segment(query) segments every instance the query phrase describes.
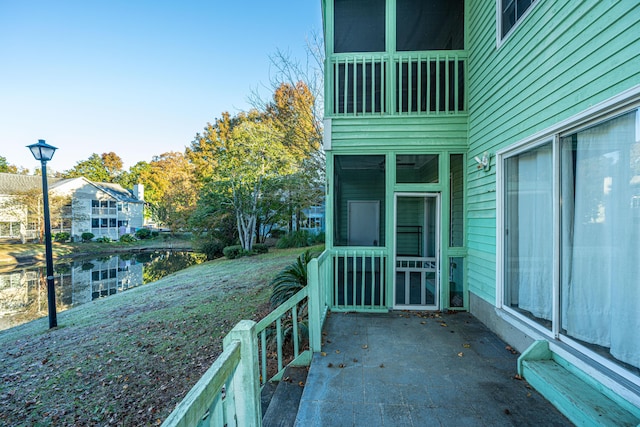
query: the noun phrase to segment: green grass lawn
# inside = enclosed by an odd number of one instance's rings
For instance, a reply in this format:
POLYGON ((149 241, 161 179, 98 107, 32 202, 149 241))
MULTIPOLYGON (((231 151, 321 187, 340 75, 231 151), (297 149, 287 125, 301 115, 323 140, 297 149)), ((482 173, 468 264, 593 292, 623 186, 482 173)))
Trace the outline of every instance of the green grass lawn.
POLYGON ((268 313, 269 283, 276 273, 295 259, 304 249, 274 250, 267 254, 234 260, 220 259, 188 268, 150 284, 73 308, 58 314, 58 328, 49 331, 46 317, 0 333, 0 425, 22 426, 43 425, 157 425, 164 420, 220 353, 222 338, 241 319, 258 319, 268 313))

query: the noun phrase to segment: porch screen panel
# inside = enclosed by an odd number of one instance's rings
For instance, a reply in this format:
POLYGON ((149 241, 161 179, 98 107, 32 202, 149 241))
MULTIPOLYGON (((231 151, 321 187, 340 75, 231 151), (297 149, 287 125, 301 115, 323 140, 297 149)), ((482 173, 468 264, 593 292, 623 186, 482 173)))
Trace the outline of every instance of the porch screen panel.
POLYGON ((550 143, 530 151, 505 160, 505 253, 505 287, 504 304, 547 327, 551 327, 552 312, 553 272, 553 199, 552 148, 550 143))
POLYGON ((334 53, 357 52, 385 52, 385 0, 334 0, 334 53))
POLYGON ((355 206, 362 202, 371 207, 377 201, 379 224, 377 230, 370 230, 370 236, 366 239, 370 244, 362 244, 364 238, 360 237, 357 246, 385 246, 385 234, 384 230, 385 218, 385 156, 379 155, 362 156, 354 155, 340 155, 334 157, 334 246, 349 246, 349 224, 357 220, 349 217, 363 210, 348 209, 350 205, 355 206))
POLYGON ((438 183, 439 179, 439 155, 396 155, 396 183, 438 183))
POLYGON ((464 162, 464 156, 461 154, 452 154, 450 157, 450 230, 449 246, 453 247, 464 247, 464 162))
POLYGON ((451 257, 449 260, 449 303, 450 307, 464 307, 464 258, 460 257, 451 257))
POLYGON ((640 207, 637 202, 640 197, 640 121, 637 110, 625 115, 563 138, 562 143, 562 172, 561 181, 562 201, 561 317, 563 332, 601 354, 609 353, 615 358, 636 368, 640 367, 640 207))
POLYGON ((464 0, 432 0, 428 1, 418 0, 396 0, 396 50, 403 51, 450 50, 464 50, 464 0))

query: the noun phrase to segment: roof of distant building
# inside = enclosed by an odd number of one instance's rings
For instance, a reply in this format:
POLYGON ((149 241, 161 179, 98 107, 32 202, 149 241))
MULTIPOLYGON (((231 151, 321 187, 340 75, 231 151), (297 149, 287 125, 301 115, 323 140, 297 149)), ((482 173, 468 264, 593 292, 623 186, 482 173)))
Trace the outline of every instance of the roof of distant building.
MULTIPOLYGON (((4 173, 0 173, 0 194, 8 195, 20 193, 26 191, 42 189, 42 180, 41 176, 35 175, 24 175, 4 173)), ((74 180, 79 179, 83 179, 116 199, 124 202, 139 203, 143 202, 135 197, 131 191, 124 189, 121 185, 113 183, 95 182, 90 181, 85 178, 48 178, 49 188, 54 189, 74 180)))

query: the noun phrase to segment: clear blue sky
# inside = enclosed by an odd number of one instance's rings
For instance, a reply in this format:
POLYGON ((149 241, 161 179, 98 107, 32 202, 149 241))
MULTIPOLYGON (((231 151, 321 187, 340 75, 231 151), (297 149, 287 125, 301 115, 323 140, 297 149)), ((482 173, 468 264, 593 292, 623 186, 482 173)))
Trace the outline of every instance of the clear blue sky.
POLYGON ((311 33, 321 31, 321 0, 74 0, 0 0, 0 156, 6 157, 8 162, 32 170, 39 166, 25 146, 42 139, 59 148, 48 167, 59 172, 69 169, 93 153, 114 152, 122 158, 127 168, 138 162, 169 151, 182 151, 205 126, 227 110, 233 114, 249 108, 248 98, 252 90, 269 82, 270 72, 269 56, 278 49, 287 51, 299 58, 304 58, 306 41, 311 33))

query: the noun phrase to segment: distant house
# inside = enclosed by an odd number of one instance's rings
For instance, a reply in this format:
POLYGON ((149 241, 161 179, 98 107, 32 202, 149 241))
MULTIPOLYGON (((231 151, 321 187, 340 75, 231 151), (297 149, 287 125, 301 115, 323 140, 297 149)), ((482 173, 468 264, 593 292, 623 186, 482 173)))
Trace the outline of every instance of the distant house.
MULTIPOLYGON (((89 232, 98 237, 106 236, 114 240, 118 239, 120 235, 133 232, 143 226, 144 212, 143 187, 137 184, 132 192, 117 184, 92 182, 83 177, 67 179, 49 178, 49 193, 51 198, 60 197, 69 197, 64 206, 51 214, 52 232, 69 232, 73 240, 80 240, 82 233, 89 232)), ((40 234, 40 199, 36 200, 37 206, 29 206, 24 199, 30 195, 41 195, 41 177, 0 173, 0 239, 19 239, 23 241, 37 239, 40 234)))

